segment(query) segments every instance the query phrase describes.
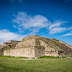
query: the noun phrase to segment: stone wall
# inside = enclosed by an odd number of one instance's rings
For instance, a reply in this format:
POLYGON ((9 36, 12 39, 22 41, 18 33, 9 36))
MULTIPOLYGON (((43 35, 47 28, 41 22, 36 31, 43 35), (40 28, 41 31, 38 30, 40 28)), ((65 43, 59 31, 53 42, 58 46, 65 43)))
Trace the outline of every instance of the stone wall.
POLYGON ((45 47, 39 46, 41 47, 36 47, 35 52, 35 57, 45 56, 45 47))
POLYGON ((72 46, 71 46, 64 42, 60 40, 58 41, 63 44, 64 44, 70 48, 72 48, 72 46))
POLYGON ((45 55, 48 56, 55 56, 55 57, 59 56, 58 51, 45 51, 45 55))
POLYGON ((11 43, 4 42, 2 46, 6 46, 10 44, 11 43))
POLYGON ((11 56, 20 57, 24 57, 33 58, 43 56, 45 55, 45 48, 43 47, 35 47, 31 48, 17 48, 19 49, 15 48, 17 49, 12 49, 4 50, 4 56, 11 56))
POLYGON ((38 39, 29 39, 18 43, 15 48, 19 48, 28 47, 32 47, 38 45, 40 45, 40 43, 38 39))
POLYGON ((18 44, 16 43, 21 42, 19 41, 9 40, 8 43, 10 43, 15 44, 13 43, 18 44))
POLYGON ((4 50, 0 49, 0 56, 3 56, 3 51, 4 50))
POLYGON ((4 56, 9 56, 22 57, 35 57, 35 48, 20 48, 16 49, 12 49, 4 50, 4 56))
MULTIPOLYGON (((40 45, 40 43, 39 39, 34 38, 32 39, 28 39, 27 41, 27 39, 23 41, 19 42, 18 43, 14 49, 10 48, 5 49, 4 52, 4 56, 9 56, 22 57, 27 57, 31 58, 43 56, 45 55, 45 48, 44 47, 40 45)), ((12 43, 14 41, 9 41, 9 43, 12 43)))
POLYGON ((48 56, 59 56, 58 53, 58 51, 56 50, 53 49, 55 48, 52 48, 47 44, 41 40, 40 41, 41 46, 44 46, 45 48, 45 55, 48 56))

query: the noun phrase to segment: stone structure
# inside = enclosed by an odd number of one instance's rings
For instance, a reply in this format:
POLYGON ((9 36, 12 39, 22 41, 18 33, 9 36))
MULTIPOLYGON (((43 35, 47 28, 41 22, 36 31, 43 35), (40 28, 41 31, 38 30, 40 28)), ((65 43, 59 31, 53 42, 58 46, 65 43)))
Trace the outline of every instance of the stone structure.
MULTIPOLYGON (((61 56, 59 55, 64 56, 65 54, 65 52, 68 52, 66 51, 64 52, 65 48, 64 50, 60 49, 61 48, 57 46, 59 45, 54 45, 57 43, 62 45, 59 46, 63 45, 63 42, 62 42, 58 40, 58 41, 54 39, 50 39, 41 37, 36 35, 32 36, 29 36, 22 39, 22 41, 15 41, 11 40, 7 43, 8 42, 4 42, 3 45, 0 45, 0 55, 9 56, 21 57, 36 58, 42 56, 61 56)), ((71 48, 67 50, 69 50, 72 51, 71 48)), ((65 45, 63 46, 66 46, 66 50, 68 45, 67 46, 65 45)))
POLYGON ((41 46, 44 46, 45 48, 45 56, 60 56, 58 54, 58 50, 55 50, 55 49, 51 47, 43 41, 41 39, 40 42, 41 46))
POLYGON ((72 48, 72 46, 71 46, 64 42, 60 40, 59 41, 59 42, 66 45, 67 47, 72 48))
POLYGON ((2 45, 3 47, 0 51, 0 55, 9 56, 23 57, 33 58, 43 56, 45 55, 45 47, 41 46, 40 43, 39 39, 34 38, 32 39, 28 39, 20 42, 18 41, 9 41, 7 44, 6 42, 2 44, 4 45, 2 45))

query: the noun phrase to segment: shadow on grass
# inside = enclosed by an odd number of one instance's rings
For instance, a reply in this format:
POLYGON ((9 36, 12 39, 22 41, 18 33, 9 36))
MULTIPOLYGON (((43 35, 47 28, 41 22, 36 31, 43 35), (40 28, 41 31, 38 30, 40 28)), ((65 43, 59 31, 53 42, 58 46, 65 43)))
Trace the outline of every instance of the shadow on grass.
POLYGON ((0 56, 1 59, 1 57, 4 58, 22 58, 27 59, 27 57, 19 57, 7 56, 0 56))
MULTIPOLYGON (((53 58, 58 59, 62 58, 58 56, 59 57, 49 56, 42 56, 38 59, 55 59, 53 58)), ((61 57, 64 58, 66 57, 61 57)))

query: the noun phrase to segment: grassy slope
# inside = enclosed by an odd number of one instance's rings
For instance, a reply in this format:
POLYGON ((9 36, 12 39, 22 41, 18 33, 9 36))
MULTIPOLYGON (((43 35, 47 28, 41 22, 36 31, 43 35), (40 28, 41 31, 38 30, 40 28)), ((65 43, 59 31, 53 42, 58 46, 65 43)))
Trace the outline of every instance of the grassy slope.
POLYGON ((72 54, 72 49, 68 47, 64 44, 60 43, 58 40, 54 39, 50 39, 38 36, 40 40, 41 40, 48 44, 48 45, 56 50, 63 50, 66 55, 67 55, 70 54, 68 55, 72 54))
POLYGON ((70 54, 68 55, 72 54, 72 49, 68 47, 64 44, 61 43, 57 40, 52 40, 53 43, 61 49, 65 51, 63 52, 67 55, 70 54))
POLYGON ((24 58, 14 58, 4 57, 0 57, 0 72, 72 72, 72 60, 70 59, 47 59, 33 60, 20 60, 24 58))
POLYGON ((71 53, 70 54, 72 53, 72 49, 71 49, 64 44, 60 43, 58 40, 54 39, 50 39, 46 38, 36 35, 32 36, 25 37, 24 39, 21 40, 23 41, 27 39, 30 39, 35 38, 39 39, 43 41, 51 47, 55 49, 56 50, 64 50, 65 52, 65 54, 71 53))
POLYGON ((48 45, 56 50, 61 50, 58 46, 53 43, 53 41, 47 38, 45 38, 41 37, 40 40, 41 40, 48 44, 48 45))

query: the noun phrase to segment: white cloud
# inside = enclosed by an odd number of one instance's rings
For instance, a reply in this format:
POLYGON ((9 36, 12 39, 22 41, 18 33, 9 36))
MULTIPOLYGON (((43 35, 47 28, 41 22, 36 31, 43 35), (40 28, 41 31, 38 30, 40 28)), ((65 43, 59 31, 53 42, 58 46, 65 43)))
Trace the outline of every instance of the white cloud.
POLYGON ((27 35, 21 35, 11 32, 6 29, 2 29, 1 31, 0 29, 0 44, 3 44, 1 43, 6 42, 10 40, 20 40, 26 36, 27 35))
POLYGON ((48 34, 52 34, 64 32, 66 29, 67 28, 54 28, 48 32, 50 33, 48 34))
POLYGON ((67 28, 68 30, 72 30, 72 26, 67 28))
POLYGON ((27 30, 29 35, 33 35, 39 32, 41 28, 46 28, 46 30, 48 30, 50 35, 51 34, 61 33, 68 30, 72 30, 72 27, 65 27, 62 25, 66 25, 64 24, 68 22, 64 21, 55 21, 52 23, 45 17, 41 15, 37 15, 33 16, 26 14, 28 13, 22 12, 18 12, 17 15, 14 15, 15 18, 13 19, 13 23, 15 23, 15 25, 13 25, 13 27, 18 29, 20 33, 21 32, 25 32, 23 31, 27 30))
POLYGON ((63 35, 64 36, 72 36, 72 30, 71 32, 63 35))
MULTIPOLYGON (((32 31, 33 34, 34 32, 34 34, 38 32, 41 28, 47 28, 48 27, 50 23, 47 18, 41 15, 31 16, 30 16, 23 12, 20 12, 16 15, 14 15, 15 19, 13 19, 13 22, 17 24, 17 27, 19 31, 22 29, 22 31, 27 30, 32 31)), ((31 33, 30 32, 30 34, 31 34, 31 33)))
POLYGON ((49 34, 53 34, 60 33, 67 31, 72 30, 72 27, 64 27, 63 25, 68 22, 64 21, 63 22, 61 21, 57 21, 55 22, 49 26, 49 34))
POLYGON ((14 28, 16 28, 16 25, 13 25, 14 28))
POLYGON ((61 22, 63 21, 57 21, 55 22, 49 26, 49 34, 61 33, 62 32, 66 31, 66 27, 63 27, 61 26, 65 24, 63 23, 67 23, 65 21, 61 22))
POLYGON ((66 22, 57 21, 55 22, 49 26, 49 29, 51 29, 59 27, 64 23, 66 22))
POLYGON ((34 35, 40 30, 34 29, 35 30, 28 34, 30 35, 34 35))

